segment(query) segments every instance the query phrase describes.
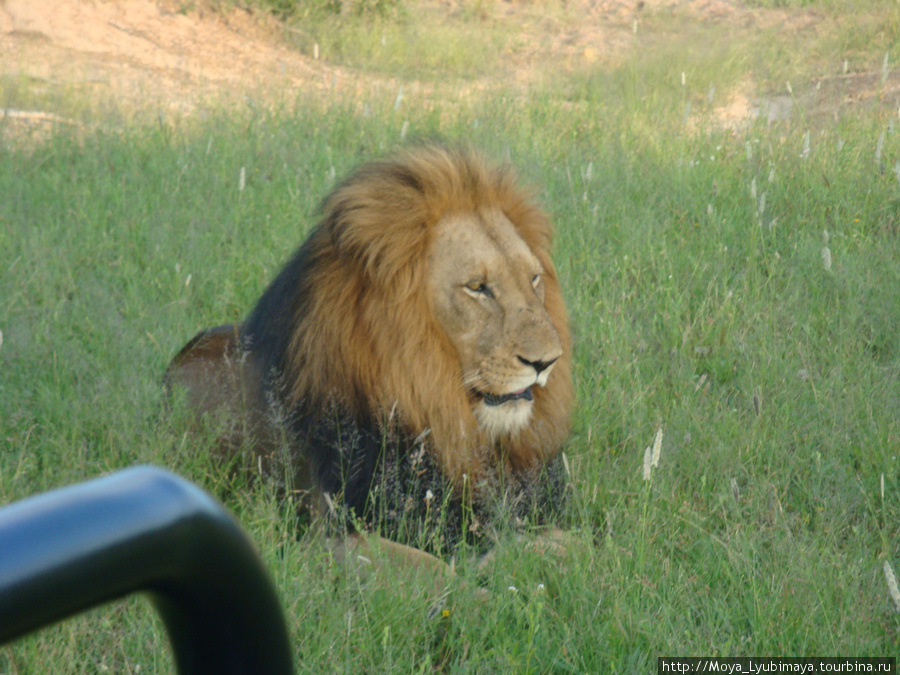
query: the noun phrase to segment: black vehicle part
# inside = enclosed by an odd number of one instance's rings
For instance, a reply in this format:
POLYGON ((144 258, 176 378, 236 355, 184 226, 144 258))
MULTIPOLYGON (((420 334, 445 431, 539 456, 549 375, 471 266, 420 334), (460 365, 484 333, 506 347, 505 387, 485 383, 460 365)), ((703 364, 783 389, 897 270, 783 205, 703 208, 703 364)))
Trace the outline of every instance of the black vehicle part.
POLYGON ((100 604, 134 593, 146 592, 165 623, 180 675, 287 675, 293 672, 291 651, 283 615, 275 589, 250 540, 226 510, 201 489, 167 471, 153 467, 136 467, 85 483, 34 496, 0 509, 0 644, 100 604))

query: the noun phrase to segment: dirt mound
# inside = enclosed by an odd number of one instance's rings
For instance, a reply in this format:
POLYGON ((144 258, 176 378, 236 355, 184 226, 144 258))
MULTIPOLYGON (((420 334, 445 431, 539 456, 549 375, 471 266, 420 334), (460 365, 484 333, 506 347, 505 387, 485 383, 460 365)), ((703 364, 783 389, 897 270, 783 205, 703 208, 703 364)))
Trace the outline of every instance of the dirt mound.
MULTIPOLYGON (((180 115, 193 113, 207 101, 218 103, 247 97, 317 96, 331 90, 358 91, 386 84, 397 85, 391 78, 335 66, 289 49, 279 37, 279 27, 265 16, 238 9, 226 13, 183 9, 187 4, 176 0, 0 0, 0 76, 17 84, 16 102, 35 101, 34 110, 0 110, 6 133, 16 124, 40 127, 61 122, 61 118, 48 113, 54 100, 87 100, 93 109, 106 109, 116 115, 180 115)), ((663 19, 649 22, 665 32, 668 16, 699 24, 727 22, 735 26, 779 26, 783 31, 809 28, 818 20, 815 12, 787 13, 776 10, 749 10, 736 0, 568 0, 568 20, 561 20, 526 0, 491 3, 489 13, 497 20, 518 27, 523 43, 539 46, 532 50, 519 50, 511 65, 515 72, 472 84, 475 91, 512 81, 526 85, 551 64, 613 65, 634 49, 647 19, 663 19)), ((754 100, 749 90, 733 98, 722 114, 728 124, 754 114, 773 115, 770 108, 754 100)), ((432 8, 452 17, 454 0, 422 0, 440 3, 432 8)), ((442 85, 405 82, 406 91, 442 85)))
MULTIPOLYGON (((190 112, 205 98, 243 95, 261 88, 271 91, 297 90, 314 92, 358 79, 359 75, 302 55, 278 42, 271 22, 238 8, 226 14, 183 10, 172 0, 6 0, 0 3, 0 46, 2 75, 22 77, 25 81, 84 92, 94 101, 110 100, 121 106, 190 112)), ((607 59, 631 44, 634 20, 663 8, 687 12, 705 21, 732 17, 737 10, 726 0, 578 0, 577 13, 584 18, 573 25, 554 25, 553 19, 525 24, 522 30, 563 58, 607 59)), ((512 21, 525 10, 535 15, 535 8, 511 2, 498 4, 495 12, 512 21)), ((525 72, 534 65, 526 58, 515 66, 525 72)))
POLYGON ((146 0, 81 1, 77 0, 6 0, 0 7, 0 50, 3 54, 2 75, 22 78, 26 82, 83 92, 96 101, 110 100, 129 108, 137 107, 190 113, 201 100, 231 95, 240 96, 261 86, 281 89, 321 89, 331 84, 333 70, 279 44, 261 21, 237 9, 228 14, 178 13, 173 6, 146 0))

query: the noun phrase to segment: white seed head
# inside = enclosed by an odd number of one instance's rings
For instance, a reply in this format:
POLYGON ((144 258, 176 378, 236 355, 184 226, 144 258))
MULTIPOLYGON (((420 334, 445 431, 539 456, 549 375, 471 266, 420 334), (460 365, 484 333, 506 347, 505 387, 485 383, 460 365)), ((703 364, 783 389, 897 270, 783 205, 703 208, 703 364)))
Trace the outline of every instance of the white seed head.
POLYGON ((900 613, 900 589, 898 589, 897 581, 889 561, 885 559, 883 564, 883 568, 888 588, 889 594, 894 604, 896 611, 900 613))
POLYGON ((654 468, 659 465, 663 435, 663 429, 659 428, 655 436, 652 448, 651 464, 654 468))

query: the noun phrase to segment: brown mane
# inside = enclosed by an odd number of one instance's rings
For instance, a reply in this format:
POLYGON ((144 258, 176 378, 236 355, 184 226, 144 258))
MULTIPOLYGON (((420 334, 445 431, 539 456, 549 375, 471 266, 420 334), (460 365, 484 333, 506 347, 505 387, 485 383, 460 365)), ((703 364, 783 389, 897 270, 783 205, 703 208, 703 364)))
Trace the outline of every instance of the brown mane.
POLYGON ((547 286, 546 307, 565 349, 547 386, 536 391, 533 419, 525 431, 503 441, 503 450, 512 470, 534 468, 556 455, 568 433, 573 394, 570 370, 571 348, 565 308, 549 252, 553 233, 549 221, 517 187, 509 168, 490 168, 472 154, 433 147, 408 152, 394 160, 369 164, 338 186, 326 200, 318 237, 322 242, 316 258, 312 298, 305 314, 294 318, 288 380, 292 401, 320 400, 331 392, 346 391, 347 383, 359 383, 364 397, 352 397, 358 413, 399 410, 413 437, 431 428, 431 448, 447 476, 458 486, 463 472, 474 478, 495 450, 478 427, 461 380, 457 356, 435 321, 427 299, 426 258, 434 226, 445 215, 497 208, 505 214, 544 266, 547 286))

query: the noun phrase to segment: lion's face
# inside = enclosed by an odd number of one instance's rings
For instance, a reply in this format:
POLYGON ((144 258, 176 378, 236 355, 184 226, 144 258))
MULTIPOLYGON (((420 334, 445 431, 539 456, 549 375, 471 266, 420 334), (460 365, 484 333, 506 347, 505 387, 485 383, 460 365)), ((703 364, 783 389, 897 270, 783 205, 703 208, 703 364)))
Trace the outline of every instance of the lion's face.
POLYGON ((545 292, 541 263, 502 212, 495 210, 449 216, 438 222, 429 257, 429 291, 436 318, 458 354, 463 382, 480 425, 493 437, 516 432, 528 424, 533 408, 533 388, 546 385, 556 360, 563 354, 560 338, 544 306, 545 292))

